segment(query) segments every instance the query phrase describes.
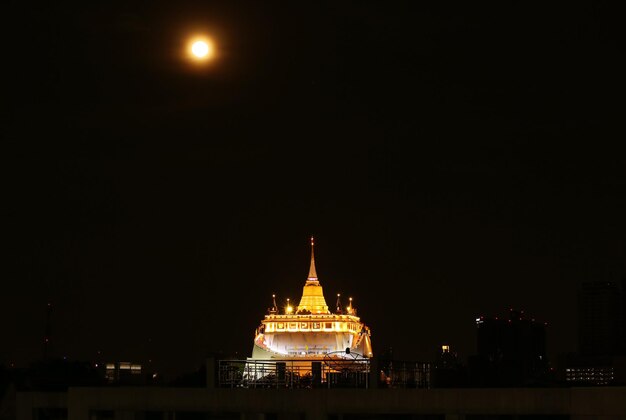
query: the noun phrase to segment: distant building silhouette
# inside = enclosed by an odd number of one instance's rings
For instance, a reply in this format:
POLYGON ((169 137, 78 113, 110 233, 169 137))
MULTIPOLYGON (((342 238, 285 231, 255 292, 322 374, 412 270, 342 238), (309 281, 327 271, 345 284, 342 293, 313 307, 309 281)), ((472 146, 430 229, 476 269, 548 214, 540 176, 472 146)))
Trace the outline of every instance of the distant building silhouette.
POLYGON ((579 296, 579 352, 582 357, 591 358, 613 357, 619 353, 621 337, 621 294, 617 284, 610 282, 585 282, 582 286, 579 296))
POLYGON ((459 361, 457 353, 452 350, 450 345, 446 344, 441 346, 441 351, 437 360, 433 365, 431 376, 432 388, 440 388, 461 387, 466 386, 466 371, 459 361))
POLYGON ((481 317, 476 319, 477 333, 477 355, 470 358, 470 376, 471 384, 475 386, 522 386, 535 385, 544 381, 548 368, 546 357, 546 331, 545 324, 524 317, 523 311, 516 311, 511 309, 508 318, 487 318, 481 317))
POLYGON ((604 281, 584 282, 579 292, 579 350, 578 354, 565 355, 562 359, 559 370, 562 380, 571 385, 609 385, 623 383, 626 371, 623 354, 624 347, 623 316, 622 312, 623 304, 623 293, 616 283, 604 281))

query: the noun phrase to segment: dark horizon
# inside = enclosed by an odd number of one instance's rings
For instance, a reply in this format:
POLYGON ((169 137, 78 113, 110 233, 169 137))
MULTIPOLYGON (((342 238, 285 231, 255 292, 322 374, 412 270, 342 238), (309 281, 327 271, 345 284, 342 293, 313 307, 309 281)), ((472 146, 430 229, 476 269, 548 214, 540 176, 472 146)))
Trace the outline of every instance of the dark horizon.
POLYGON ((249 356, 254 331, 275 293, 282 298, 298 299, 308 271, 308 236, 315 234, 318 276, 331 306, 337 292, 354 297, 360 316, 371 328, 375 355, 392 346, 399 359, 427 359, 445 342, 465 358, 475 352, 475 318, 519 308, 548 323, 548 356, 577 350, 577 293, 583 281, 620 281, 626 274, 626 173, 617 106, 622 86, 616 15, 603 3, 533 8, 529 5, 465 6, 454 9, 400 2, 392 4, 368 2, 278 4, 280 3, 158 2, 147 5, 11 5, 10 11, 4 135, 5 223, 2 318, 7 320, 0 360, 24 365, 41 357, 46 303, 53 302, 52 327, 53 350, 58 357, 92 361, 99 349, 110 360, 153 361, 158 370, 191 371, 213 350, 249 356), (214 37, 221 56, 208 68, 192 68, 179 57, 185 41, 194 31, 205 31, 214 37))

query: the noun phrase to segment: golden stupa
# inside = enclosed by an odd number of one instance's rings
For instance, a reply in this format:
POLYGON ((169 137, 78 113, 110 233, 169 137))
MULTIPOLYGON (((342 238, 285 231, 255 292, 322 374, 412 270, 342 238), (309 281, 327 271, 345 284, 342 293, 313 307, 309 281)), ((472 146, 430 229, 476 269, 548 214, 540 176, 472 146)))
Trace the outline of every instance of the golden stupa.
POLYGON ((302 299, 295 310, 289 303, 281 310, 277 307, 274 295, 273 304, 255 332, 254 345, 251 359, 257 360, 302 358, 311 359, 322 359, 331 355, 337 357, 355 353, 368 358, 373 357, 370 330, 360 319, 350 297, 350 304, 342 308, 338 294, 336 311, 332 314, 325 300, 322 287, 317 276, 314 254, 314 240, 311 236, 311 256, 309 273, 303 289, 302 299))

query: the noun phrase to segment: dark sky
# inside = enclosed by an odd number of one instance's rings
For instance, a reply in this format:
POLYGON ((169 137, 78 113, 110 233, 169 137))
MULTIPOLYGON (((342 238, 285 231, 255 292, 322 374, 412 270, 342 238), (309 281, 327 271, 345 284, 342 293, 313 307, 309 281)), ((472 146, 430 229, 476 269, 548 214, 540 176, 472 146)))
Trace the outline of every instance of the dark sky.
POLYGON ((518 307, 549 323, 549 354, 576 350, 576 292, 582 280, 620 280, 626 273, 626 160, 623 150, 622 50, 617 44, 618 15, 599 2, 561 7, 521 2, 510 5, 425 6, 418 2, 148 2, 87 2, 78 8, 54 3, 13 3, 2 19, 5 28, 2 145, 4 242, 0 317, 3 321, 0 363, 24 365, 41 357, 46 301, 55 304, 52 319, 54 353, 74 359, 93 359, 99 349, 107 360, 155 361, 156 368, 175 373, 195 368, 212 350, 250 355, 254 331, 276 291, 280 299, 299 299, 308 269, 308 235, 316 234, 318 273, 330 304, 336 292, 353 296, 360 315, 372 328, 375 353, 392 346, 398 358, 429 359, 444 340, 466 357, 474 351, 474 318, 518 307), (214 37, 220 56, 209 66, 190 66, 180 55, 188 36, 199 31, 214 37))

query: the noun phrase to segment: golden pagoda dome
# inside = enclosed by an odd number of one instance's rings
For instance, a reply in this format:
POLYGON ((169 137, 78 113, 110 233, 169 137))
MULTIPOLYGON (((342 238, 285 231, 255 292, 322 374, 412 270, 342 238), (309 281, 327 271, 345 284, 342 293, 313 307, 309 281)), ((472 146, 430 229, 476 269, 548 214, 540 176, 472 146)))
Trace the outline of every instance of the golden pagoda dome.
POLYGON ((330 314, 329 310, 324 297, 322 287, 319 282, 316 271, 314 253, 314 238, 311 236, 311 256, 309 273, 305 284, 303 288, 303 294, 297 309, 297 313, 326 314, 330 314))

